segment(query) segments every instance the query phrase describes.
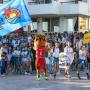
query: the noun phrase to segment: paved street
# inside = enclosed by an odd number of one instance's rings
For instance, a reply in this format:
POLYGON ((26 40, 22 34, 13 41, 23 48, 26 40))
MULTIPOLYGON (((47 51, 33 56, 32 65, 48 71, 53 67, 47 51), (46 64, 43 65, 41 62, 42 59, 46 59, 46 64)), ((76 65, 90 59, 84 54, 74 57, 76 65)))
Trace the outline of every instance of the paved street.
POLYGON ((45 81, 42 76, 40 81, 36 81, 35 76, 32 76, 28 75, 30 76, 24 75, 26 76, 22 75, 23 76, 17 75, 19 76, 15 75, 14 75, 3 77, 0 76, 0 90, 90 90, 90 80, 84 80, 86 79, 83 75, 82 79, 83 78, 82 80, 78 80, 76 76, 75 77, 75 73, 73 76, 70 80, 68 79, 67 79, 60 74, 60 75, 57 76, 56 80, 53 80, 53 79, 51 76, 48 81, 45 81))

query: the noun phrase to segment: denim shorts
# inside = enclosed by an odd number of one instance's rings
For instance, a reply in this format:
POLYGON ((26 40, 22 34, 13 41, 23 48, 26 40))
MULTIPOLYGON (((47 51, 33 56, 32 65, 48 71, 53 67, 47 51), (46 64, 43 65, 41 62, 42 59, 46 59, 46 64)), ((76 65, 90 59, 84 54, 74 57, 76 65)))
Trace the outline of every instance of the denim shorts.
POLYGON ((87 68, 88 66, 88 64, 86 60, 79 59, 76 64, 76 69, 77 67, 82 68, 87 68))
POLYGON ((55 67, 59 67, 59 58, 53 57, 53 59, 52 66, 55 67))

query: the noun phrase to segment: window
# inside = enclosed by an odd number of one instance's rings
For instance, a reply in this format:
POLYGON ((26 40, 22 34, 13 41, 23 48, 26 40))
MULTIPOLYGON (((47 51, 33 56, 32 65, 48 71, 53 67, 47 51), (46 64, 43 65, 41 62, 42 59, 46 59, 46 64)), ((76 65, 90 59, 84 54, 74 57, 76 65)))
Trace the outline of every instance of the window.
POLYGON ((87 2, 87 0, 75 0, 76 3, 78 3, 78 1, 87 2))
POLYGON ((10 1, 11 0, 2 0, 3 2, 1 3, 5 3, 4 4, 10 1))
POLYGON ((28 3, 31 4, 44 4, 51 3, 51 0, 28 0, 28 3))
POLYGON ((74 26, 73 23, 73 19, 68 19, 68 24, 67 22, 68 26, 68 30, 69 32, 73 32, 74 28, 72 27, 74 26))
POLYGON ((86 17, 79 17, 79 22, 80 32, 84 32, 89 30, 89 25, 88 18, 86 17))
POLYGON ((42 25, 43 31, 49 32, 48 31, 48 22, 43 22, 43 27, 42 25))
POLYGON ((31 31, 37 31, 37 22, 33 22, 29 25, 31 25, 31 31))

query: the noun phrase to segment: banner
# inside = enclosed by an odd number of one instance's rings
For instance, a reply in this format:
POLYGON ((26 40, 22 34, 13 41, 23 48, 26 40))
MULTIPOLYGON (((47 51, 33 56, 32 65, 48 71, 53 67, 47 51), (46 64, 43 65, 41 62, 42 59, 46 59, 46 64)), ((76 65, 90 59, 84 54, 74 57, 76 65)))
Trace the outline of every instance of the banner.
POLYGON ((1 7, 0 8, 0 36, 3 36, 8 34, 26 25, 30 23, 31 22, 31 18, 29 13, 26 7, 24 0, 11 0, 11 1, 5 4, 1 7))
POLYGON ((83 43, 86 44, 90 43, 90 33, 88 33, 84 34, 84 36, 83 43))

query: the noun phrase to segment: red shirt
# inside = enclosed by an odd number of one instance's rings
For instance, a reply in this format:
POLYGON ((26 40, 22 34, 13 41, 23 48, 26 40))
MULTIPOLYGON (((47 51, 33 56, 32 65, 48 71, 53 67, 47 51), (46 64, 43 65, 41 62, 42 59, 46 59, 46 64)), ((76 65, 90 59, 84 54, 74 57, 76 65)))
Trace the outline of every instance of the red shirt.
POLYGON ((39 46, 37 49, 36 54, 38 57, 39 58, 44 58, 45 56, 45 47, 43 46, 39 46))

